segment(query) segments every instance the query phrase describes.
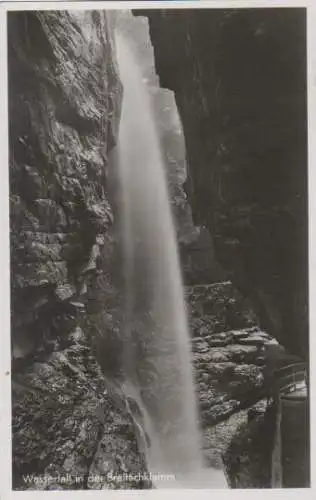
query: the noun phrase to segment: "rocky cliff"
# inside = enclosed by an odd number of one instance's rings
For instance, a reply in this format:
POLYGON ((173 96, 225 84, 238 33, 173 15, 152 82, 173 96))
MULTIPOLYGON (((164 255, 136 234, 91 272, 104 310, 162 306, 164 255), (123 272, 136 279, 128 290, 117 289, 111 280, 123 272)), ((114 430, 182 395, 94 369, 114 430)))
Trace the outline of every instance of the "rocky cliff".
POLYGON ((144 458, 136 439, 136 425, 126 400, 115 381, 118 374, 118 338, 112 305, 118 303, 111 273, 111 255, 114 240, 111 235, 112 213, 109 201, 107 176, 108 154, 115 145, 119 120, 122 89, 117 73, 110 17, 104 12, 37 11, 8 13, 10 183, 12 351, 13 465, 13 487, 17 489, 67 489, 143 487, 140 480, 120 481, 119 473, 145 471, 144 458), (99 344, 106 345, 106 349, 97 348, 99 344))
POLYGON ((262 326, 275 336, 293 353, 308 357, 307 226, 307 158, 305 9, 255 9, 207 10, 201 9, 136 11, 135 15, 146 15, 149 19, 151 39, 154 47, 156 67, 161 86, 174 91, 185 135, 189 173, 187 187, 195 223, 208 226, 213 236, 217 258, 230 273, 232 280, 256 305, 262 326))

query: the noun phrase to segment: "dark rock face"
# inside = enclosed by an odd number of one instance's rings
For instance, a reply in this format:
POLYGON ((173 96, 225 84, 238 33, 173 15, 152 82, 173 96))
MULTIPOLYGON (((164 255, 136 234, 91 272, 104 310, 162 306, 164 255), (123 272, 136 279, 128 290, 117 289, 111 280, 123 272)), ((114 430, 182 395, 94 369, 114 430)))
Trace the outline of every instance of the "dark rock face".
POLYGON ((157 71, 161 85, 174 91, 185 134, 189 172, 187 187, 196 224, 207 225, 213 235, 217 259, 230 273, 235 284, 246 294, 251 296, 258 309, 261 325, 293 352, 308 357, 307 230, 307 158, 305 9, 281 9, 183 10, 137 11, 136 15, 148 15, 157 71))
POLYGON ((143 455, 139 452, 133 418, 117 385, 111 386, 109 379, 117 377, 118 353, 116 331, 111 307, 115 301, 115 291, 110 273, 113 239, 111 235, 112 213, 107 192, 107 155, 115 144, 119 119, 122 89, 117 73, 110 20, 104 12, 9 12, 8 20, 10 163, 10 188, 12 335, 13 487, 17 489, 71 489, 137 487, 137 481, 117 483, 106 481, 107 473, 144 471, 143 455), (25 474, 36 477, 25 481, 25 474), (97 349, 104 342, 107 349, 97 349))
POLYGON ((188 285, 192 285, 221 282, 226 280, 228 274, 216 260, 213 240, 207 228, 202 227, 199 228, 197 237, 192 241, 184 245, 180 245, 180 255, 184 282, 188 285))

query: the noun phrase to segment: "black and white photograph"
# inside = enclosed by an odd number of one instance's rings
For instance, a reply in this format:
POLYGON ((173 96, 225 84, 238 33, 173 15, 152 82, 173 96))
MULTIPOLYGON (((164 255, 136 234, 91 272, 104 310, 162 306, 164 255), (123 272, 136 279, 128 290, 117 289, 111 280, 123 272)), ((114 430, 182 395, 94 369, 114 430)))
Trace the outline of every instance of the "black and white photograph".
POLYGON ((88 2, 26 8, 22 2, 6 10, 7 119, 9 235, 10 249, 10 332, 10 369, 5 373, 10 381, 11 491, 192 490, 311 488, 310 455, 309 238, 308 72, 307 27, 308 9, 303 6, 256 6, 212 6, 212 2, 138 2, 137 9, 124 2, 88 2))

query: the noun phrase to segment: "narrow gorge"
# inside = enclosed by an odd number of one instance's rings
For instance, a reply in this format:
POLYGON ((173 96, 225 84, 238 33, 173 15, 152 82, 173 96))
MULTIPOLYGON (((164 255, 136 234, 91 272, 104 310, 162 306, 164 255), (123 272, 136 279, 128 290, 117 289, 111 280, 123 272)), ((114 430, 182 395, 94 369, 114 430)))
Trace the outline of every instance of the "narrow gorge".
MULTIPOLYGON (((304 9, 159 9, 130 11, 120 10, 24 11, 8 12, 9 148, 11 281, 12 489, 17 490, 74 490, 180 488, 270 488, 276 485, 274 468, 279 401, 275 391, 277 369, 308 360, 306 54, 304 9)), ((281 460, 285 479, 291 475, 294 488, 309 486, 309 427, 307 404, 299 424, 305 429, 295 445, 303 470, 286 472, 287 462, 292 468, 293 450, 281 460)))

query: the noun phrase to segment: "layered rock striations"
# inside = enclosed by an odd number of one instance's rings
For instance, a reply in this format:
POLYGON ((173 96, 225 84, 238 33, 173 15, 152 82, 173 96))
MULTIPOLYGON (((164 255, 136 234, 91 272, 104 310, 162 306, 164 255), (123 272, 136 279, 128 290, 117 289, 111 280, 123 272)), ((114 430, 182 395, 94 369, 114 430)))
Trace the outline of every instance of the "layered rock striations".
POLYGON ((305 9, 278 8, 274 9, 207 9, 164 10, 136 11, 135 15, 145 15, 149 18, 150 34, 154 49, 156 68, 162 86, 174 91, 183 126, 187 149, 188 179, 186 185, 196 224, 208 226, 213 236, 217 258, 243 293, 252 297, 259 314, 261 325, 274 335, 293 353, 308 357, 307 184, 306 62, 305 9))
POLYGON ((118 77, 110 18, 105 12, 38 11, 34 12, 10 12, 8 16, 9 111, 10 173, 12 386, 13 488, 18 489, 68 489, 142 487, 140 481, 122 482, 107 478, 108 473, 145 471, 144 457, 136 442, 136 427, 127 402, 114 380, 118 375, 119 357, 113 307, 118 302, 110 270, 113 245, 111 230, 113 216, 109 201, 107 174, 108 154, 116 142, 120 111, 122 88, 118 77), (98 349, 99 344, 106 345, 106 349, 98 349))
POLYGON ((269 378, 275 370, 291 359, 282 346, 273 338, 258 327, 258 320, 249 303, 238 292, 233 286, 231 282, 223 282, 215 284, 187 287, 186 292, 190 325, 193 337, 192 341, 193 361, 195 372, 196 383, 200 404, 201 425, 206 430, 242 410, 250 407, 269 394, 269 378))

